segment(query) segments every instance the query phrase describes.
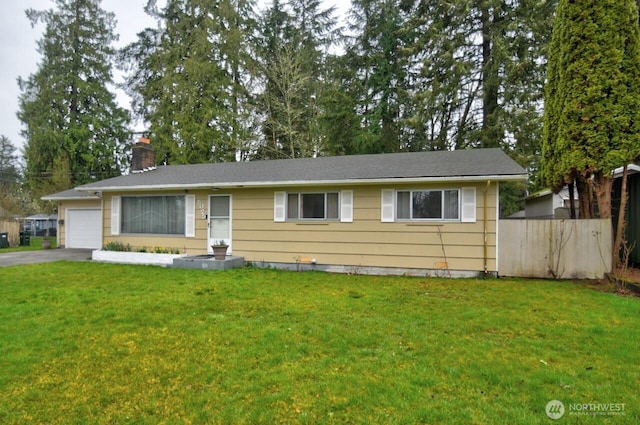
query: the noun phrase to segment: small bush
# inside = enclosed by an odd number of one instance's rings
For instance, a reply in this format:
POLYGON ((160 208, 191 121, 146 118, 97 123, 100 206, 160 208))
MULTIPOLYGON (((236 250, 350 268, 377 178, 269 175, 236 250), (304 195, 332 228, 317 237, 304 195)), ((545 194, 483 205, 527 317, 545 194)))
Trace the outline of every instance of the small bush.
POLYGON ((125 244, 122 242, 111 241, 111 242, 106 243, 102 250, 108 251, 127 252, 131 252, 131 247, 129 244, 125 244))
POLYGON ((180 254, 180 252, 179 248, 169 247, 154 247, 152 251, 153 253, 162 254, 180 254))
POLYGON ((136 247, 132 247, 131 245, 121 242, 111 241, 104 245, 103 250, 107 251, 128 252, 148 253, 163 254, 180 254, 180 249, 173 247, 159 247, 161 246, 151 247, 144 246, 136 247))

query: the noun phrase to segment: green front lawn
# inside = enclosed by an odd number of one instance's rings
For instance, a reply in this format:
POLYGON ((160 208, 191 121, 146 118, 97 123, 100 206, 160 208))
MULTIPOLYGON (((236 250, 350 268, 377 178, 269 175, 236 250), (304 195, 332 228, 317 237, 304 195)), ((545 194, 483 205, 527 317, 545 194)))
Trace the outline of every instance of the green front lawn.
POLYGON ((555 423, 640 423, 640 300, 597 291, 580 284, 554 281, 458 280, 355 276, 248 269, 219 272, 136 266, 65 262, 0 269, 0 423, 253 424, 257 423, 384 424, 551 424, 544 407, 552 398, 565 402, 566 415, 555 423), (569 405, 624 403, 624 416, 570 416, 569 405))

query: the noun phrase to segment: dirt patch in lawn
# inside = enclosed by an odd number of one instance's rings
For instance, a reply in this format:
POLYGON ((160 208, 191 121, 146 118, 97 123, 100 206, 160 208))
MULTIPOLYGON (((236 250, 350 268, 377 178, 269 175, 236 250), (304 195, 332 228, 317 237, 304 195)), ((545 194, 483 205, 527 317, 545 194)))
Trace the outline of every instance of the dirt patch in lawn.
POLYGON ((625 295, 631 295, 635 296, 640 297, 640 268, 629 268, 620 276, 616 276, 610 275, 608 280, 615 286, 616 292, 625 295))
POLYGON ((630 282, 640 283, 640 268, 629 268, 627 277, 630 282))

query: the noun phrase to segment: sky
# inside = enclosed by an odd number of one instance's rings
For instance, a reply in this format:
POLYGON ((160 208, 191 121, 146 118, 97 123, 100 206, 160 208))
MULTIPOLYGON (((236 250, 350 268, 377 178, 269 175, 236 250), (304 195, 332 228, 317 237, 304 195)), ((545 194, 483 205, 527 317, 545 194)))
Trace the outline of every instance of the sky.
MULTIPOLYGON (((37 71, 40 55, 37 51, 37 40, 41 38, 45 26, 41 22, 33 28, 25 13, 25 9, 45 10, 53 8, 55 3, 51 0, 4 0, 0 17, 0 135, 7 136, 20 151, 25 141, 20 134, 22 126, 16 115, 20 92, 17 82, 18 77, 25 79, 37 71)), ((117 22, 116 31, 120 37, 115 47, 121 47, 135 41, 137 33, 147 27, 155 26, 156 22, 143 11, 147 0, 102 0, 101 6, 104 10, 115 13, 117 22)), ((324 0, 325 7, 336 6, 338 15, 346 14, 350 0, 324 0)), ((116 92, 118 102, 123 107, 129 109, 129 99, 123 92, 116 92)), ((114 70, 115 83, 121 82, 121 75, 114 70)), ((262 0, 258 4, 270 4, 270 0, 262 0)), ((158 4, 165 4, 162 0, 158 4)))
MULTIPOLYGON (((46 25, 40 23, 33 27, 25 14, 25 9, 46 10, 54 7, 54 2, 50 0, 10 0, 4 2, 0 16, 0 134, 8 137, 16 148, 21 149, 24 141, 20 133, 22 126, 16 115, 20 92, 17 82, 18 77, 25 79, 37 71, 38 63, 41 58, 37 50, 37 40, 41 38, 46 25)), ((155 21, 144 12, 144 5, 147 0, 103 0, 101 5, 104 10, 116 13, 117 24, 116 31, 121 36, 115 47, 121 47, 135 40, 138 32, 147 27, 155 25, 155 21)), ((117 93, 119 103, 124 107, 129 108, 129 99, 122 93, 117 93)))

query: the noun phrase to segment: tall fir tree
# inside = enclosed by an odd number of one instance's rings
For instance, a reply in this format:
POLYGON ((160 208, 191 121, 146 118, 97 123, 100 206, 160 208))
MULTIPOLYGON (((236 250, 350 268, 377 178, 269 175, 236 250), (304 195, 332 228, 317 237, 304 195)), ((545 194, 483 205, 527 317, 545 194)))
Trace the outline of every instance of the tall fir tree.
POLYGON ((156 9, 154 1, 150 1, 145 10, 159 21, 159 29, 149 28, 138 34, 138 41, 126 47, 121 54, 121 64, 129 73, 127 87, 134 100, 134 109, 138 116, 149 123, 149 132, 159 161, 171 163, 193 163, 234 161, 238 155, 245 158, 252 135, 252 120, 250 108, 251 58, 248 41, 253 32, 253 2, 249 0, 224 0, 217 2, 202 0, 168 0, 163 10, 156 9))
POLYGON ((412 40, 406 50, 411 77, 412 116, 407 120, 417 144, 422 143, 424 149, 463 149, 471 147, 500 147, 516 156, 522 164, 535 169, 539 150, 542 111, 541 102, 545 71, 545 51, 551 32, 551 17, 556 3, 542 0, 485 1, 463 0, 455 2, 438 2, 416 1, 404 30, 412 40))
POLYGON ((356 77, 356 71, 349 66, 348 59, 343 55, 331 55, 328 59, 323 80, 325 81, 324 94, 319 102, 319 121, 320 131, 324 138, 323 151, 324 155, 349 155, 365 153, 368 145, 362 140, 369 140, 366 130, 361 124, 361 116, 357 113, 358 109, 359 87, 360 82, 356 77))
POLYGON ((360 118, 360 128, 358 132, 357 146, 350 151, 360 153, 375 153, 396 152, 407 149, 408 145, 404 136, 405 120, 408 103, 408 77, 409 71, 403 50, 406 46, 406 38, 402 30, 406 18, 404 2, 396 0, 353 0, 350 15, 350 26, 354 34, 346 49, 345 58, 347 65, 353 70, 352 81, 345 81, 344 92, 355 94, 356 111, 360 118))
POLYGON ((38 51, 41 57, 37 72, 18 82, 21 90, 18 116, 24 127, 22 134, 25 138, 26 182, 36 199, 42 195, 92 181, 119 175, 126 165, 129 114, 119 107, 109 87, 113 85, 112 70, 114 51, 112 45, 116 40, 114 15, 100 8, 100 0, 55 0, 55 8, 43 11, 27 10, 27 15, 33 26, 42 21, 46 26, 43 36, 38 42, 38 51))
POLYGON ((18 160, 15 147, 9 138, 4 135, 0 135, 0 187, 4 193, 9 186, 17 184, 19 179, 18 160))
POLYGON ((11 217, 11 215, 19 212, 19 196, 17 196, 19 191, 18 187, 20 178, 18 163, 18 158, 16 154, 16 149, 9 138, 0 134, 0 220, 11 217))
MULTIPOLYGON (((548 81, 546 88, 541 177, 546 185, 558 190, 566 183, 576 180, 580 199, 589 200, 593 188, 597 199, 600 218, 609 218, 611 214, 612 171, 631 162, 640 155, 640 28, 638 24, 638 8, 635 0, 561 0, 555 17, 553 37, 549 52, 548 81)), ((589 218, 590 206, 581 204, 581 216, 589 218)))
POLYGON ((338 33, 335 29, 337 24, 333 8, 321 9, 320 0, 292 0, 285 4, 275 0, 262 16, 257 43, 257 50, 263 82, 263 89, 258 98, 258 107, 263 119, 262 131, 263 137, 253 157, 257 159, 308 157, 322 154, 325 149, 325 138, 321 132, 320 119, 320 106, 324 104, 323 98, 327 92, 324 78, 328 51, 338 33))

